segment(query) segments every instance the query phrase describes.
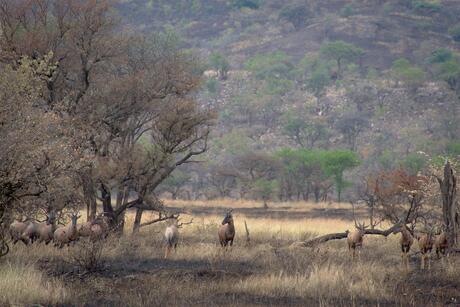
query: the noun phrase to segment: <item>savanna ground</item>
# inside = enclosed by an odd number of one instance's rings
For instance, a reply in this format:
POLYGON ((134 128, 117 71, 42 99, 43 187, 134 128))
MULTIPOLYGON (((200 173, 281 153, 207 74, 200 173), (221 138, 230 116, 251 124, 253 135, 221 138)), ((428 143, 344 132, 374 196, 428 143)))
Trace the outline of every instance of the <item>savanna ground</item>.
MULTIPOLYGON (((184 223, 193 216, 194 223, 180 229, 181 239, 177 252, 168 259, 164 259, 163 231, 165 223, 144 227, 136 237, 129 234, 134 214, 129 213, 126 234, 120 238, 109 238, 102 248, 102 267, 95 273, 87 274, 72 260, 84 243, 60 250, 46 245, 25 246, 19 242, 7 256, 0 260, 0 305, 20 305, 131 306, 180 305, 304 305, 341 306, 358 305, 439 306, 460 304, 460 257, 452 256, 448 261, 432 260, 432 271, 418 269, 421 263, 416 243, 411 251, 410 270, 404 270, 400 263, 399 235, 365 237, 364 247, 359 258, 352 262, 345 240, 332 241, 314 248, 292 247, 291 243, 327 233, 343 231, 352 228, 353 223, 350 206, 346 204, 280 203, 270 205, 270 209, 263 209, 260 203, 223 201, 200 202, 168 201, 168 205, 172 210, 184 208, 190 215, 183 215, 184 223), (237 232, 234 247, 224 251, 217 245, 217 231, 225 211, 233 207, 237 232), (250 230, 250 242, 246 243, 245 220, 250 230)), ((356 215, 363 217, 365 212, 361 210, 356 215)), ((147 213, 145 219, 151 218, 147 213)))

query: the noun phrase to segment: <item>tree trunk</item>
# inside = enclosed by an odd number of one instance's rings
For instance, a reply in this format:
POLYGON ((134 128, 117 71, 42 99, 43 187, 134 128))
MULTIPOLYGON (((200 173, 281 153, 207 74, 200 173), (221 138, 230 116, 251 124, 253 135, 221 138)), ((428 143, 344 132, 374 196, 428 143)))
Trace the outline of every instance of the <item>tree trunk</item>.
POLYGON ((88 172, 82 175, 82 179, 83 191, 85 201, 87 208, 87 221, 93 221, 95 218, 97 210, 96 192, 95 191, 94 183, 91 176, 90 172, 88 170, 88 172))
MULTIPOLYGON (((116 208, 117 211, 119 208, 127 203, 129 198, 129 191, 128 187, 124 187, 119 189, 117 193, 116 208)), ((125 219, 125 214, 126 210, 123 210, 116 218, 116 225, 117 223, 116 233, 120 236, 122 235, 124 231, 125 219)))
POLYGON ((444 179, 438 178, 437 179, 439 183, 441 192, 442 200, 442 208, 444 225, 448 236, 449 245, 452 247, 457 243, 458 223, 458 210, 456 200, 456 178, 451 167, 450 163, 447 161, 444 167, 444 179))
POLYGON ((142 217, 143 209, 137 208, 134 222, 133 227, 133 233, 138 233, 139 231, 142 217))

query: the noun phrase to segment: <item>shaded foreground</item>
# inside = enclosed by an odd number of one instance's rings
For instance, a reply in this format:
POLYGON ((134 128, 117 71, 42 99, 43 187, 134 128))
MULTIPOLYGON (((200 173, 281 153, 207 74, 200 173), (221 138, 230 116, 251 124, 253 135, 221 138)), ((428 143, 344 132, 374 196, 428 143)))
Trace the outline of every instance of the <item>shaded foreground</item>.
MULTIPOLYGON (((0 305, 38 303, 46 305, 110 306, 181 305, 315 305, 348 306, 352 304, 363 305, 395 305, 408 306, 460 304, 460 258, 454 255, 447 260, 433 260, 431 271, 420 271, 420 256, 415 244, 411 253, 409 270, 402 269, 398 244, 399 235, 385 238, 367 236, 359 259, 352 261, 344 240, 325 243, 317 248, 290 248, 291 243, 329 232, 351 229, 352 221, 325 216, 309 215, 318 212, 320 208, 303 209, 298 206, 283 205, 281 210, 274 205, 273 210, 289 211, 283 219, 266 218, 262 215, 245 216, 236 208, 234 214, 237 234, 234 247, 225 252, 218 247, 217 230, 222 217, 211 213, 207 215, 199 214, 195 217, 195 224, 182 228, 179 249, 168 259, 163 259, 164 253, 162 235, 163 225, 147 227, 135 238, 127 234, 121 238, 111 238, 103 245, 101 258, 104 263, 95 273, 88 274, 72 260, 84 246, 82 242, 75 246, 58 250, 51 246, 37 245, 29 247, 18 244, 0 264, 0 305), (243 223, 246 219, 250 231, 250 243, 246 242, 243 223), (291 212, 296 212, 304 218, 290 219, 291 212)), ((130 214, 128 224, 133 221, 130 214)))

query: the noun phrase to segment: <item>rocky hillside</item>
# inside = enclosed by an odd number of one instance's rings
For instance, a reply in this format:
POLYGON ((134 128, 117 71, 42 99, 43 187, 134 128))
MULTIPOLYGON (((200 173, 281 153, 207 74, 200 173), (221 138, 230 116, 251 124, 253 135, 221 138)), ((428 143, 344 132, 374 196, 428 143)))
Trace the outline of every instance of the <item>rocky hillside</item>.
MULTIPOLYGON (((274 154, 283 148, 300 148, 330 150, 345 149, 358 153, 361 163, 354 174, 365 174, 372 170, 406 165, 414 171, 422 168, 427 155, 459 154, 460 82, 460 2, 452 0, 393 0, 389 1, 365 0, 287 0, 123 0, 119 6, 120 13, 129 26, 148 32, 172 29, 181 35, 186 47, 195 51, 209 64, 200 98, 204 104, 217 109, 220 115, 212 140, 206 163, 193 169, 201 175, 193 178, 208 178, 207 187, 216 179, 216 169, 235 169, 243 155, 250 153, 274 154)), ((239 173, 226 176, 241 177, 239 173)))

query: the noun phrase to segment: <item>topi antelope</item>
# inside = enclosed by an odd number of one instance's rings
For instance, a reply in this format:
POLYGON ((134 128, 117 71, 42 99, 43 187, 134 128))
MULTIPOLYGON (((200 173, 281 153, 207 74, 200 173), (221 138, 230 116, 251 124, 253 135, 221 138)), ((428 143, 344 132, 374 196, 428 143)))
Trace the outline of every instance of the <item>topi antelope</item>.
POLYGON ((367 226, 363 223, 358 223, 356 222, 354 206, 353 202, 352 201, 353 217, 355 226, 355 230, 350 232, 348 232, 347 238, 347 242, 349 251, 352 251, 352 256, 353 260, 355 257, 355 252, 357 247, 362 248, 363 239, 367 226))
POLYGON ((15 220, 10 224, 9 228, 9 232, 14 245, 15 244, 21 240, 25 245, 29 242, 21 236, 23 233, 32 221, 28 218, 26 216, 26 219, 22 221, 18 220, 15 220))
POLYGON ((435 236, 434 241, 434 245, 437 257, 439 258, 442 256, 446 256, 449 246, 448 241, 447 234, 445 231, 441 231, 441 233, 435 236))
POLYGON ((419 235, 417 239, 421 254, 421 269, 425 269, 425 260, 428 259, 428 269, 432 268, 431 267, 430 258, 430 254, 432 250, 433 244, 433 238, 431 232, 427 233, 423 233, 419 235))
POLYGON ((175 252, 176 250, 179 238, 178 223, 177 219, 175 219, 173 223, 166 228, 165 233, 164 232, 166 242, 165 255, 165 260, 169 255, 173 247, 175 252))
POLYGON ((222 247, 227 247, 228 244, 233 245, 233 241, 235 236, 235 229, 232 214, 233 209, 226 214, 226 215, 218 231, 218 235, 220 243, 222 247))
POLYGON ((78 238, 77 225, 77 219, 81 217, 78 213, 72 213, 71 216, 71 223, 63 227, 61 227, 55 230, 53 235, 54 239, 55 245, 61 248, 65 245, 69 245, 72 242, 77 240, 78 238))
POLYGON ((414 239, 412 234, 406 224, 402 224, 400 231, 401 235, 400 242, 402 254, 401 253, 402 264, 406 266, 407 269, 409 266, 409 252, 413 243, 414 239))
POLYGON ((348 247, 349 251, 352 251, 352 256, 353 260, 355 257, 355 252, 357 247, 362 248, 363 239, 365 232, 365 231, 368 226, 365 225, 360 223, 356 223, 356 220, 355 223, 355 227, 356 229, 354 231, 348 232, 347 239, 348 247))
POLYGON ((26 243, 33 243, 36 239, 39 243, 44 241, 46 245, 53 239, 53 235, 56 228, 56 223, 55 225, 56 219, 54 212, 49 212, 45 222, 39 223, 34 221, 30 222, 24 231, 21 236, 22 240, 26 243))

